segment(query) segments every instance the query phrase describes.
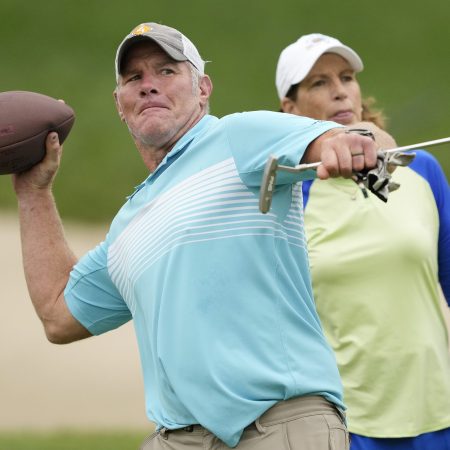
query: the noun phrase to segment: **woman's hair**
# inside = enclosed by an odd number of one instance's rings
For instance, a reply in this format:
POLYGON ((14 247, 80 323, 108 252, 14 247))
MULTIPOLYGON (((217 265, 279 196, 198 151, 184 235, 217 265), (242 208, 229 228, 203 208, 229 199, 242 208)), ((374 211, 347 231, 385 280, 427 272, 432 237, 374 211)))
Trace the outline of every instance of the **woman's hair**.
MULTIPOLYGON (((372 108, 376 101, 373 97, 369 97, 362 100, 362 121, 369 121, 374 123, 375 125, 384 130, 386 127, 386 122, 387 120, 382 110, 372 108)), ((298 83, 291 86, 285 96, 296 103, 298 90, 300 83, 298 83)))
POLYGON ((383 130, 387 129, 386 128, 386 123, 387 119, 382 110, 376 109, 372 109, 372 105, 377 101, 373 97, 369 97, 362 100, 362 121, 368 121, 372 122, 377 126, 383 130))

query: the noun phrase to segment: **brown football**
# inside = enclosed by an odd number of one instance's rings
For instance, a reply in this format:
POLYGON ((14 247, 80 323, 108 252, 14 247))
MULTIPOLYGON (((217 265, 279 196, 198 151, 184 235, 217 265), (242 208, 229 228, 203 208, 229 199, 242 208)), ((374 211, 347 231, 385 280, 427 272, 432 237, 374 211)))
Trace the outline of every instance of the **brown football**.
POLYGON ((45 141, 49 132, 54 131, 58 132, 60 144, 64 142, 72 127, 75 119, 74 111, 66 104, 51 97, 38 93, 26 91, 8 91, 0 93, 0 174, 7 174, 25 171, 42 160, 45 155, 45 141))

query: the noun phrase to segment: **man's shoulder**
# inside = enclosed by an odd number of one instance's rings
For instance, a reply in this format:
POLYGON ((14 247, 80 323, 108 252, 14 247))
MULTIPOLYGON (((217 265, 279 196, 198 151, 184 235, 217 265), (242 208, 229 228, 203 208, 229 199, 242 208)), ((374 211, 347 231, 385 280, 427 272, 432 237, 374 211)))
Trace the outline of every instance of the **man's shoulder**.
POLYGON ((222 117, 219 122, 229 129, 231 128, 240 129, 244 128, 255 131, 262 128, 270 130, 274 128, 287 131, 292 128, 296 129, 300 127, 312 126, 320 121, 305 117, 291 114, 265 110, 259 110, 255 111, 248 111, 233 113, 222 117))
MULTIPOLYGON (((277 121, 280 120, 284 121, 290 116, 284 113, 266 110, 257 110, 253 111, 245 111, 232 113, 224 116, 220 119, 223 122, 250 122, 255 121, 267 122, 275 120, 277 121)), ((293 117, 299 117, 297 116, 291 116, 293 117)))
POLYGON ((238 120, 247 119, 267 119, 272 118, 277 116, 281 116, 285 115, 284 113, 266 110, 255 110, 253 111, 247 111, 237 112, 226 115, 221 118, 221 120, 225 120, 240 119, 238 120))

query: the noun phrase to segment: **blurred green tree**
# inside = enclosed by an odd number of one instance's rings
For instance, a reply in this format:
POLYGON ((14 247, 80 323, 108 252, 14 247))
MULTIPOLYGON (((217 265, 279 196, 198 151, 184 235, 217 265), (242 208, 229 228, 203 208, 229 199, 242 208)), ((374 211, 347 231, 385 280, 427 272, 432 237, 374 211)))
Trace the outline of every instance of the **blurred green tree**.
MULTIPOLYGON (((208 63, 207 69, 215 85, 211 103, 213 114, 220 116, 238 111, 279 108, 273 79, 279 52, 302 33, 320 32, 333 35, 354 48, 363 56, 366 70, 358 76, 365 94, 374 96, 389 118, 389 128, 400 146, 450 135, 449 117, 450 113, 450 61, 448 57, 450 2, 431 0, 427 2, 348 0, 344 2, 303 0, 281 0, 277 2, 265 0, 192 0, 153 1, 133 0, 125 3, 117 0, 44 0, 37 2, 18 0, 1 0, 1 17, 0 38, 2 53, 0 72, 0 91, 29 90, 64 99, 77 113, 76 123, 64 147, 65 153, 55 188, 55 194, 63 218, 94 221, 109 220, 133 188, 147 175, 126 129, 117 117, 113 100, 115 50, 125 34, 140 22, 155 21, 177 27, 193 40, 208 63)), ((14 208, 15 200, 8 175, 0 178, 0 207, 14 208)), ((450 171, 450 144, 431 150, 449 175, 450 171)))

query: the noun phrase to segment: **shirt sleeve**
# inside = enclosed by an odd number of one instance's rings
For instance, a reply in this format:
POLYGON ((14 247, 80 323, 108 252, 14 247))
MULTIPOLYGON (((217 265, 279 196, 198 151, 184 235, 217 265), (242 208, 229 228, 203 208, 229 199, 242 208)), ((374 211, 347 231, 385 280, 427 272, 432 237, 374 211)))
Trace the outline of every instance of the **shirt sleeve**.
POLYGON ((423 151, 416 151, 416 156, 410 167, 427 180, 433 193, 437 206, 439 217, 438 259, 439 273, 439 280, 447 302, 450 307, 450 190, 448 182, 444 173, 437 160, 430 153, 423 151))
MULTIPOLYGON (((342 126, 336 123, 327 121, 321 121, 290 114, 264 111, 231 114, 223 119, 225 124, 228 141, 241 178, 247 186, 260 186, 262 177, 266 163, 270 155, 276 156, 280 165, 293 166, 299 164, 309 144, 316 138, 330 129, 342 126)), ((276 185, 291 184, 304 179, 311 179, 315 177, 315 170, 309 170, 301 173, 277 172, 276 185)))
POLYGON ((309 195, 312 184, 314 180, 305 180, 302 184, 303 204, 303 208, 306 209, 307 204, 309 200, 309 195))
POLYGON ((73 316, 86 328, 93 334, 97 335, 119 327, 131 319, 131 314, 125 302, 110 278, 107 268, 107 243, 103 242, 84 256, 73 269, 64 293, 66 303, 73 316))

